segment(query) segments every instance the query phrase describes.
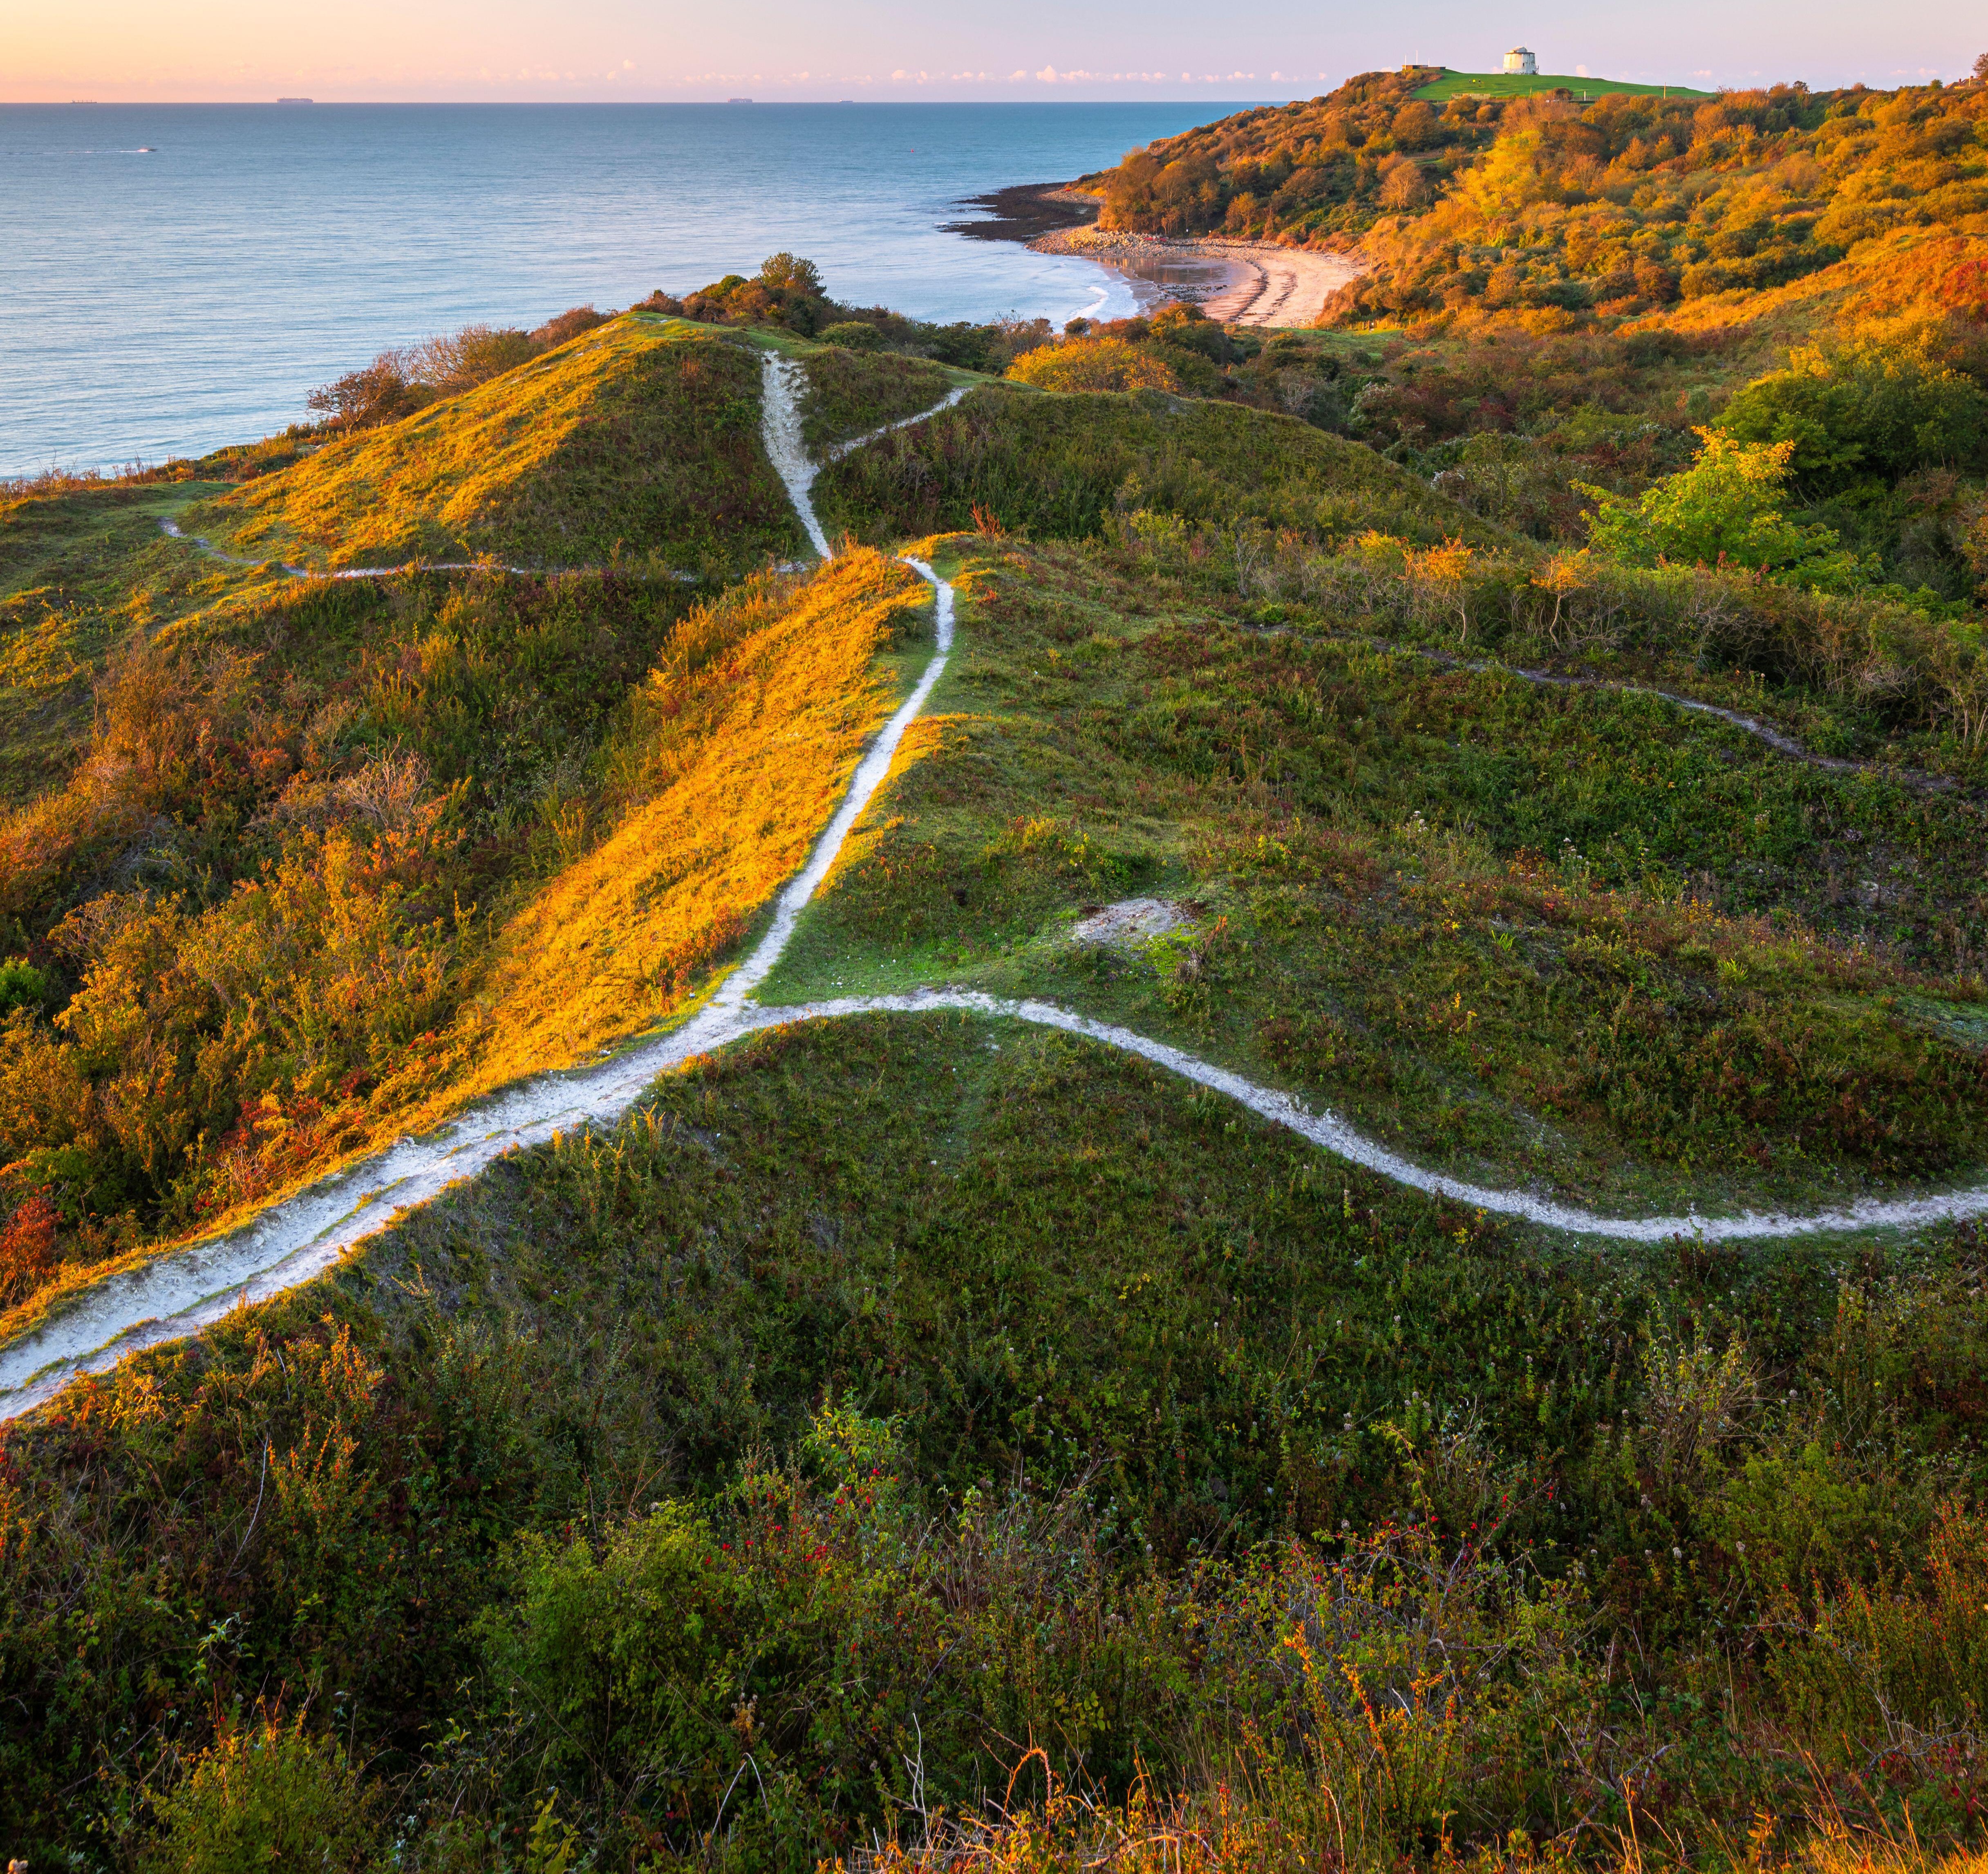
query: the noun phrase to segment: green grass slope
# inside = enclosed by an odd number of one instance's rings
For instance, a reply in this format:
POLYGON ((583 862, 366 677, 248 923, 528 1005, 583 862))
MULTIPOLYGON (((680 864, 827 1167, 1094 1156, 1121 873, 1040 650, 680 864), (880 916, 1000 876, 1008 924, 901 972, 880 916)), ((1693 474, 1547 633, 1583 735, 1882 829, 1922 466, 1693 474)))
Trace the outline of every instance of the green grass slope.
MULTIPOLYGON (((1866 1532, 1896 1567, 1925 1544, 1940 1490, 1979 1485, 1977 1368, 1988 1323, 1967 1243, 1848 1271, 1808 1253, 1550 1249, 1316 1157, 1273 1129, 1111 1051, 1030 1030, 934 1016, 778 1033, 667 1082, 624 1127, 522 1155, 404 1224, 345 1274, 90 1383, 70 1409, 10 1441, 0 1822, 35 1852, 82 1838, 139 1852, 225 1713, 281 1684, 337 1712, 339 1749, 310 1760, 279 1734, 255 1763, 365 1845, 390 1802, 399 1865, 448 1869, 549 1813, 604 1864, 666 1852, 680 1866, 800 1869, 888 1827, 904 1805, 1040 1800, 1025 1750, 1104 1798, 1222 1777, 1286 1853, 1209 1866, 1317 1866, 1341 1826, 1378 1874, 1439 1828, 1460 1845, 1561 1829, 1571 1786, 1614 1818, 1613 1778, 1666 1750, 1665 1828, 1689 1842, 1800 1802, 1814 1751, 1862 1750, 1898 1709, 1935 1723, 1954 1695, 1915 1679, 1875 1719, 1830 1677, 1831 1608, 1790 1594, 1823 1527, 1866 1532), (1428 1787, 1405 1811, 1368 1798, 1363 1729, 1286 1731, 1302 1644, 1404 1703, 1394 1748, 1442 1740, 1428 1787), (1733 1676, 1716 1727, 1683 1718, 1707 1580, 1726 1631, 1773 1621, 1777 1670, 1733 1676), (1680 1450, 1677 1397, 1745 1402, 1680 1450), (730 1815, 727 1785, 756 1771, 767 1795, 730 1815), (1622 1635, 1648 1649, 1625 1695, 1622 1635)), ((1892 1645, 1934 1636, 1982 1578, 1972 1555, 1945 1604, 1875 1589, 1892 1645)), ((1905 1763, 1895 1784, 1934 1840, 1964 1825, 1926 1815, 1957 1773, 1905 1763)))
POLYGON ((1499 537, 1496 530, 1367 449, 1295 420, 1265 411, 1154 391, 1048 394, 1017 387, 989 385, 929 423, 883 439, 825 470, 814 494, 825 525, 873 541, 975 526, 986 520, 1045 538, 1092 536, 1117 517, 1139 511, 1164 512, 1188 524, 1219 522, 1344 538, 1373 527, 1428 543, 1452 536, 1479 543, 1499 537))
POLYGON ((1965 1176, 1988 1160, 1988 1090, 1978 1043, 1979 979, 1902 965, 1865 947, 1878 932, 1969 929, 1983 816, 1972 803, 1793 763, 1730 727, 1646 696, 1540 686, 1341 639, 1309 606, 1242 604, 1182 554, 1169 580, 1146 548, 992 550, 965 563, 962 655, 893 792, 877 802, 769 993, 791 1001, 942 982, 1053 999, 1324 1101, 1423 1160, 1499 1184, 1543 1183, 1604 1207, 1821 1204, 1848 1189, 1965 1176), (1155 895, 1188 907, 1192 922, 1176 935, 1118 951, 1069 941, 1070 920, 1103 903, 1155 895), (1844 886, 1850 868, 1910 876, 1911 908, 1844 886))
POLYGON ((154 630, 258 583, 253 569, 227 567, 164 537, 159 523, 180 514, 191 502, 220 492, 220 484, 163 482, 146 485, 31 490, 0 501, 0 807, 11 806, 63 780, 89 736, 93 690, 113 646, 135 631, 154 630))
POLYGON ((799 357, 809 385, 802 412, 803 441, 815 451, 928 410, 958 385, 982 381, 972 374, 954 370, 927 360, 893 353, 861 353, 842 347, 790 343, 786 347, 799 357))

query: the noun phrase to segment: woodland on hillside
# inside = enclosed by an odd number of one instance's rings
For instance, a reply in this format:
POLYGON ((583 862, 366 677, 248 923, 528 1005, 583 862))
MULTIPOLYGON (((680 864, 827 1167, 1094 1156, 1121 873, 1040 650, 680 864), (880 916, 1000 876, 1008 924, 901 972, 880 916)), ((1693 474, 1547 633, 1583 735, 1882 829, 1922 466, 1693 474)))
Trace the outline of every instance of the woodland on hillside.
MULTIPOLYGON (((1561 96, 1506 100, 1459 97, 1439 108, 1415 96, 1427 74, 1418 70, 1356 78, 1326 98, 1249 112, 1140 151, 1086 183, 1101 195, 1103 227, 1362 246, 1388 281, 1382 297, 1355 298, 1352 306, 1397 313, 1445 308, 1624 314, 1738 288, 1778 286, 1831 265, 1858 243, 1894 230, 1937 228, 1964 235, 1988 209, 1988 84, 1814 93, 1800 85, 1726 93, 1710 101, 1610 93, 1586 106, 1561 96)), ((1944 288, 1956 309, 1977 312, 1988 300, 1988 273, 1978 266, 1944 288)), ((1547 318, 1533 330, 1566 329, 1547 318)))

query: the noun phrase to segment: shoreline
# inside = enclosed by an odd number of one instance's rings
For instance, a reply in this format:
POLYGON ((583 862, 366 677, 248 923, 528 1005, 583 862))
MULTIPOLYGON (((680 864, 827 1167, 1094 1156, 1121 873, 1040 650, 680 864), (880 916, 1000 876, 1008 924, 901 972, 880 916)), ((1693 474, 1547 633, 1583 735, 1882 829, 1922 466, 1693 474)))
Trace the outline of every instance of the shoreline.
POLYGON ((1033 251, 1090 259, 1138 282, 1180 289, 1164 296, 1195 300, 1209 317, 1221 322, 1267 328, 1304 327, 1314 324, 1329 296, 1368 270, 1357 256, 1253 242, 1168 237, 1083 227, 1043 233, 1025 243, 1033 251), (1163 275, 1205 270, 1212 276, 1220 268, 1225 278, 1168 282, 1163 275))
POLYGON ((1310 326, 1329 296, 1368 269, 1357 255, 1210 237, 1186 238, 1098 229, 1094 224, 1102 200, 1073 182, 1015 184, 962 200, 958 205, 984 211, 986 219, 948 222, 941 231, 983 240, 1016 242, 1033 252, 1087 259, 1115 273, 1131 286, 1141 314, 1172 300, 1194 303, 1216 321, 1271 329, 1310 326))

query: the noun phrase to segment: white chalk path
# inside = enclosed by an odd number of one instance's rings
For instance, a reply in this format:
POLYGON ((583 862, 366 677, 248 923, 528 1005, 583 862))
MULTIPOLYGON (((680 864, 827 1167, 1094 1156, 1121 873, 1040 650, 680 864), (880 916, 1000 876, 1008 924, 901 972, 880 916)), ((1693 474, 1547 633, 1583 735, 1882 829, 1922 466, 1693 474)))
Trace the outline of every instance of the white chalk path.
MULTIPOLYGON (((566 1130, 617 1123, 662 1073, 761 1030, 804 1020, 948 1011, 1046 1026, 1134 1054, 1221 1094, 1350 1163, 1437 1197, 1579 1236, 1645 1243, 1679 1236, 1726 1242, 1919 1226, 1988 1216, 1988 1186, 1909 1199, 1867 1200, 1822 1213, 1609 1217, 1523 1191, 1499 1190, 1427 1170, 1360 1133, 1341 1118, 1158 1041, 1043 1001, 1001 1000, 975 992, 936 990, 768 1007, 749 1000, 784 953, 802 910, 826 878, 847 834, 887 776, 903 737, 943 673, 953 641, 954 590, 928 563, 907 560, 935 590, 936 647, 924 675, 860 762, 847 796, 800 872, 779 895, 769 926, 743 963, 686 1024, 589 1069, 537 1077, 480 1104, 425 1139, 409 1139, 301 1192, 239 1230, 105 1277, 0 1351, 0 1423, 34 1409, 80 1375, 103 1371, 131 1353, 200 1331, 243 1303, 265 1300, 320 1276, 407 1207, 428 1202, 511 1151, 544 1143, 566 1130)), ((799 434, 793 375, 768 368, 766 428, 769 456, 799 434)), ((796 510, 828 556, 803 482, 796 496, 796 510)))
MULTIPOLYGON (((797 362, 769 350, 762 354, 762 438, 766 452, 788 492, 811 543, 820 557, 830 557, 830 550, 811 502, 810 490, 820 467, 896 430, 919 424, 956 404, 967 395, 972 385, 958 386, 930 408, 829 446, 820 465, 811 459, 803 444, 797 391, 805 387, 805 375, 797 362)), ((601 570, 590 566, 545 569, 485 561, 455 562, 414 561, 396 566, 353 567, 322 572, 306 567, 226 553, 203 536, 188 534, 168 518, 160 522, 161 531, 225 564, 252 567, 273 564, 287 575, 302 579, 358 580, 395 577, 415 565, 432 571, 501 570, 520 576, 542 577, 601 570)), ((679 570, 671 577, 685 583, 696 583, 699 575, 679 570)))
POLYGON ((762 354, 763 431, 766 451, 783 482, 815 551, 825 560, 833 553, 812 503, 811 489, 823 466, 895 430, 922 423, 962 401, 972 386, 957 387, 932 408, 830 446, 821 463, 811 457, 804 444, 800 414, 801 396, 806 387, 806 374, 796 360, 770 349, 762 354))
POLYGON ((1328 1110, 1312 1111, 1289 1094, 1259 1085, 1239 1075, 1118 1025, 1097 1021, 1046 1001, 1002 1000, 975 992, 935 989, 878 996, 847 998, 785 1006, 761 1006, 746 1012, 742 1027, 749 1030, 799 1022, 881 1013, 926 1013, 951 1010, 1045 1026, 1131 1053, 1227 1097, 1351 1163, 1418 1190, 1498 1216, 1515 1218, 1563 1232, 1617 1240, 1652 1243, 1679 1236, 1710 1242, 1785 1238, 1880 1227, 1905 1227, 1988 1216, 1988 1185, 1913 1199, 1871 1199, 1817 1213, 1746 1212, 1736 1216, 1706 1217, 1696 1212, 1643 1218, 1609 1217, 1523 1192, 1482 1186, 1425 1169, 1364 1136, 1328 1110))

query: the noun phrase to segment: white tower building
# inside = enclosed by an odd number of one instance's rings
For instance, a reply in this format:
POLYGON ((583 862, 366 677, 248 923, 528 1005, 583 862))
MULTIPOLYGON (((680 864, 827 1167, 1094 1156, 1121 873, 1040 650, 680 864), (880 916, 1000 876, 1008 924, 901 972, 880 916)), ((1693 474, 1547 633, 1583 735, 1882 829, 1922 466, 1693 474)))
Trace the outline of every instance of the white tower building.
POLYGON ((1503 69, 1505 73, 1524 75, 1534 75, 1537 72, 1537 65, 1534 56, 1530 50, 1521 46, 1508 51, 1504 56, 1503 69))

